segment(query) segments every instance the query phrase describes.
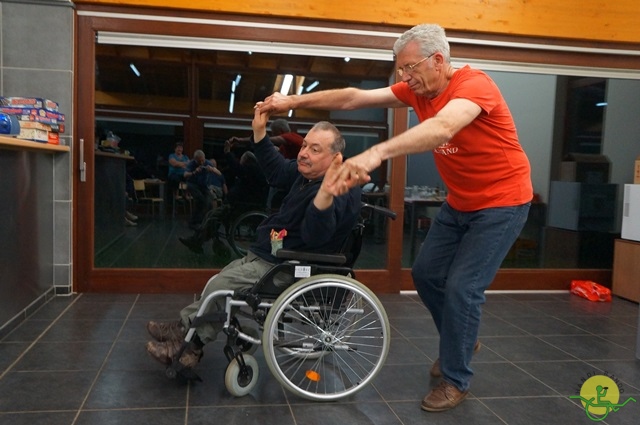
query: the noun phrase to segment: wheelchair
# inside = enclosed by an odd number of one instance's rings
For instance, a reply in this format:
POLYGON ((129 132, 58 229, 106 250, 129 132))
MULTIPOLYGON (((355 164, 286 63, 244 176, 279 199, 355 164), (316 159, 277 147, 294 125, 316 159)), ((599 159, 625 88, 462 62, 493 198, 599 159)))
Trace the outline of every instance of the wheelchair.
POLYGON ((372 291, 356 280, 353 266, 361 250, 363 231, 369 215, 380 214, 395 220, 395 213, 383 207, 362 203, 363 214, 338 254, 320 254, 280 249, 276 255, 284 261, 276 265, 251 288, 243 291, 223 290, 215 291, 202 300, 201 306, 186 335, 184 343, 165 372, 169 378, 181 377, 191 380, 200 380, 194 371, 178 361, 195 336, 195 328, 208 321, 224 322, 223 331, 227 338, 223 351, 229 363, 225 373, 225 387, 234 396, 240 397, 249 393, 258 382, 259 372, 258 363, 253 355, 259 346, 263 347, 264 358, 271 373, 283 387, 297 396, 314 401, 332 401, 354 394, 373 380, 384 364, 390 346, 390 327, 384 307, 372 291), (280 273, 288 273, 295 282, 286 288, 278 288, 273 283, 273 277, 280 273), (225 311, 207 313, 209 304, 222 296, 225 300, 225 311), (247 318, 246 322, 257 324, 258 328, 242 326, 239 316, 247 318))

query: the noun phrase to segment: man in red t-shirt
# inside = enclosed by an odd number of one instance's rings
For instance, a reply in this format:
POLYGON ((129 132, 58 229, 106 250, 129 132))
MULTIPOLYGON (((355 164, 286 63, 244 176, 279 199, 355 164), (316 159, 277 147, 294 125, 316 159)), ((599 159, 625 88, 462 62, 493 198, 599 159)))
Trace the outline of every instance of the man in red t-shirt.
POLYGON ((304 138, 295 132, 292 132, 288 123, 285 119, 275 119, 271 125, 271 137, 272 143, 277 146, 284 157, 288 159, 296 159, 303 143, 304 138))
MULTIPOLYGON (((288 122, 284 119, 276 119, 271 124, 270 129, 271 133, 270 138, 272 142, 286 159, 296 159, 304 140, 302 136, 297 133, 292 131, 288 122)), ((237 137, 233 136, 228 140, 232 147, 239 145, 250 147, 251 145, 249 137, 237 137)))
MULTIPOLYGON (((280 152, 286 159, 296 159, 304 140, 302 136, 292 131, 286 119, 277 119, 272 122, 270 127, 271 133, 270 139, 280 152)), ((278 209, 287 191, 281 188, 270 186, 267 202, 267 209, 274 211, 278 209)), ((232 137, 229 141, 232 147, 236 144, 250 145, 250 141, 248 137, 244 138, 232 137)))
POLYGON ((418 294, 429 310, 440 335, 439 358, 431 367, 431 376, 443 378, 423 399, 421 406, 425 411, 442 411, 455 407, 467 397, 473 372, 469 366, 473 355, 481 346, 477 339, 485 290, 492 282, 504 258, 525 224, 533 195, 528 158, 519 143, 515 125, 508 107, 498 88, 486 73, 466 66, 456 69, 451 64, 449 44, 443 29, 439 25, 421 24, 407 31, 397 40, 393 48, 400 82, 389 87, 367 90, 348 88, 287 96, 275 93, 256 105, 261 111, 282 112, 294 109, 350 110, 374 107, 398 108, 412 106, 420 119, 420 124, 347 160, 343 165, 342 175, 345 191, 354 180, 361 184, 370 181, 369 173, 389 158, 428 151, 433 153, 436 166, 447 188, 447 197, 431 226, 412 268, 412 275, 418 294))

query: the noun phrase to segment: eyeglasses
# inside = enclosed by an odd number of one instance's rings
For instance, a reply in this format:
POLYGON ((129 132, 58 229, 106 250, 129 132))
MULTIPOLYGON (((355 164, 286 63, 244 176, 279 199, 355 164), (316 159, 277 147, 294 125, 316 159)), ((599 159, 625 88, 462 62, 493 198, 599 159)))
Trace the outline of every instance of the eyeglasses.
POLYGON ((418 65, 432 57, 435 53, 435 52, 430 55, 429 56, 424 58, 412 65, 408 65, 404 67, 399 67, 397 70, 398 75, 402 78, 406 71, 406 73, 412 73, 413 71, 418 65))

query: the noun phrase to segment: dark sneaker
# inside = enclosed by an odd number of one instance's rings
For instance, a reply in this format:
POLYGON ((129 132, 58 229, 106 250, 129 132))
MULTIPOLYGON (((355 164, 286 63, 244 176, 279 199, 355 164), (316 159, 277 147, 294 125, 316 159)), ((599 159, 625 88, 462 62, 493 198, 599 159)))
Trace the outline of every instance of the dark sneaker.
POLYGON ((441 381, 438 386, 431 390, 429 394, 422 400, 421 408, 426 411, 437 412, 448 410, 460 404, 468 395, 468 391, 460 391, 453 385, 445 381, 441 381))
MULTIPOLYGON (((441 377, 442 375, 440 368, 439 359, 438 357, 434 363, 430 371, 431 376, 434 377, 441 377)), ((475 344, 474 347, 474 354, 478 352, 480 350, 481 346, 479 339, 475 344)))
POLYGON ((203 248, 202 247, 202 243, 191 237, 187 238, 179 237, 179 241, 189 248, 192 252, 199 254, 203 254, 204 252, 203 248))
MULTIPOLYGON (((166 341, 162 342, 154 341, 149 341, 146 345, 146 350, 154 359, 163 364, 168 366, 172 363, 173 359, 179 351, 184 341, 166 341)), ((187 368, 194 368, 199 362, 203 355, 203 350, 194 348, 193 346, 189 346, 185 350, 179 360, 182 365, 187 368)))
POLYGON ((155 340, 160 342, 177 340, 182 341, 186 334, 186 328, 180 321, 170 322, 161 322, 149 321, 146 326, 148 332, 155 340))

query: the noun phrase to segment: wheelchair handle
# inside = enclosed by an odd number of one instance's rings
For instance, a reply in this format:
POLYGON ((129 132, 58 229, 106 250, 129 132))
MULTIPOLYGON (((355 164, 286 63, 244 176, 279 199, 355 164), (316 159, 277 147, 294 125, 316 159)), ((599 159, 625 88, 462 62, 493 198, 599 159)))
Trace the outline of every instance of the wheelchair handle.
POLYGON ((393 220, 395 220, 397 216, 396 212, 387 208, 381 206, 369 204, 365 202, 362 202, 362 208, 363 210, 368 208, 373 210, 376 213, 382 214, 386 217, 390 218, 393 220))

